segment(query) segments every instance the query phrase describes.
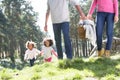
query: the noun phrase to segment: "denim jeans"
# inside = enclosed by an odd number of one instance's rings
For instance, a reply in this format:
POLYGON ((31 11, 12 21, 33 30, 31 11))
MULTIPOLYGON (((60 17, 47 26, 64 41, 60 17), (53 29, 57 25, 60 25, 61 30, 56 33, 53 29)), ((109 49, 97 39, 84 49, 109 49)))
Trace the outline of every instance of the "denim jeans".
POLYGON ((97 15, 97 20, 96 29, 97 43, 98 50, 99 52, 102 48, 102 38, 103 30, 106 22, 106 31, 107 39, 106 48, 104 49, 109 50, 111 49, 112 41, 113 33, 114 19, 114 13, 100 12, 98 12, 97 15))
POLYGON ((30 60, 30 66, 33 66, 35 61, 35 58, 31 59, 30 60))
POLYGON ((68 59, 72 59, 72 49, 71 42, 69 34, 69 22, 65 22, 61 23, 53 24, 53 28, 54 34, 56 45, 58 56, 59 59, 63 59, 63 55, 62 46, 61 33, 63 33, 64 42, 65 46, 65 52, 68 59))

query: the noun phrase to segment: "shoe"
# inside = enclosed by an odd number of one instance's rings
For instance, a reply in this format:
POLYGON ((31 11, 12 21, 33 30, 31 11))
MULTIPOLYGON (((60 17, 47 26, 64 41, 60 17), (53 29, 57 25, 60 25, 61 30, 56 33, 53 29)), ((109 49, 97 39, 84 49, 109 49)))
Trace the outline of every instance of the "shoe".
POLYGON ((105 56, 109 58, 110 56, 110 50, 105 50, 105 56))
POLYGON ((99 57, 103 56, 104 52, 104 48, 103 48, 99 51, 98 52, 98 57, 99 57))

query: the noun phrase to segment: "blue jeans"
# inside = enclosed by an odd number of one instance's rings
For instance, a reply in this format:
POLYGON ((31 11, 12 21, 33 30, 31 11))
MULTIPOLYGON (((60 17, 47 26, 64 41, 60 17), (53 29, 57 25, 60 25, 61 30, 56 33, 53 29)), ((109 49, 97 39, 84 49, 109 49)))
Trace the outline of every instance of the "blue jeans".
POLYGON ((103 30, 106 22, 106 31, 107 39, 106 48, 104 49, 109 50, 111 49, 112 41, 113 33, 114 19, 114 13, 100 12, 98 12, 97 15, 97 20, 96 29, 97 43, 98 50, 99 52, 102 48, 102 38, 103 30))
POLYGON ((30 66, 33 66, 35 61, 35 58, 31 59, 30 60, 30 66))
POLYGON ((65 51, 67 58, 72 59, 72 50, 71 41, 69 35, 69 22, 64 22, 62 23, 53 24, 53 28, 54 34, 56 45, 58 56, 59 59, 63 59, 63 53, 62 48, 61 35, 61 31, 63 34, 65 47, 65 51))

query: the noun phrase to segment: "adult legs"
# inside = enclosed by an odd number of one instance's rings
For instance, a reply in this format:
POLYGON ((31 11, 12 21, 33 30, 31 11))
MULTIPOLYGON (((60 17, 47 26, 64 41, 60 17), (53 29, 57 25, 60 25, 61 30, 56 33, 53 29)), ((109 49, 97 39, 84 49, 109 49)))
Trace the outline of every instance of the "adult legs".
POLYGON ((55 40, 57 51, 58 55, 58 59, 63 59, 63 55, 61 41, 61 23, 57 24, 53 24, 53 28, 55 40))
POLYGON ((110 51, 112 43, 113 34, 113 30, 114 20, 114 14, 112 13, 107 13, 106 22, 107 25, 106 28, 107 40, 105 53, 106 57, 110 57, 110 51))
POLYGON ((64 24, 63 22, 61 26, 62 28, 63 34, 65 47, 65 52, 68 59, 72 59, 72 49, 71 42, 69 34, 69 22, 64 22, 64 24))
POLYGON ((98 12, 97 15, 97 20, 96 29, 97 43, 98 50, 99 52, 102 48, 102 38, 103 30, 105 22, 105 13, 103 12, 98 12))
POLYGON ((106 50, 110 50, 111 48, 113 35, 113 31, 114 21, 114 14, 112 13, 108 13, 106 20, 106 24, 107 24, 106 28, 107 40, 106 46, 106 50))

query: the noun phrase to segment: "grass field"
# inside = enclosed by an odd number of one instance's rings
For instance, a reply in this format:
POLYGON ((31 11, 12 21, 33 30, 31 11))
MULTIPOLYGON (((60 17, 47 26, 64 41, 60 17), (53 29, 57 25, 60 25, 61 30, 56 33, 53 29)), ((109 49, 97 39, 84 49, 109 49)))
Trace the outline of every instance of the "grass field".
POLYGON ((0 70, 0 79, 3 80, 120 80, 120 57, 116 56, 114 58, 114 56, 110 58, 79 58, 71 60, 66 60, 68 59, 63 60, 60 60, 56 62, 48 63, 38 63, 32 67, 29 67, 28 65, 23 68, 19 70, 20 69, 3 68, 1 65, 0 70))

